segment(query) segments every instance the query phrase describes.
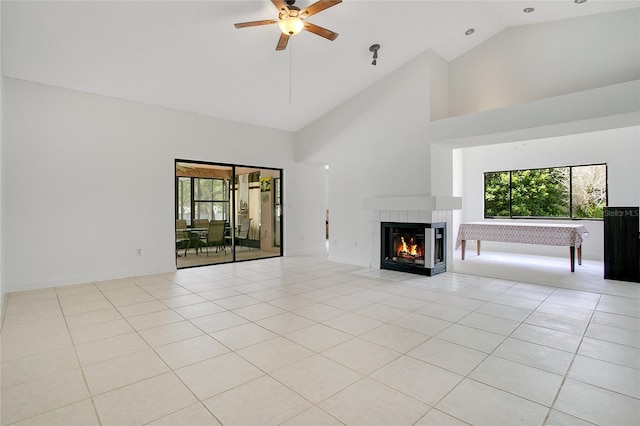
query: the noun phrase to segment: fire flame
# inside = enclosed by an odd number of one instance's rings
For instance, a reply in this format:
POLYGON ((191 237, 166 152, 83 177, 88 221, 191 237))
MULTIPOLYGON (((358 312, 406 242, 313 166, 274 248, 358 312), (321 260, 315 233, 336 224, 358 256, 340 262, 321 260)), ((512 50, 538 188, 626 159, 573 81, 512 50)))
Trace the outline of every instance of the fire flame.
POLYGON ((414 239, 410 237, 409 244, 406 243, 404 237, 401 237, 401 243, 398 248, 397 255, 401 257, 405 256, 418 257, 422 257, 422 250, 417 246, 419 245, 414 244, 414 239))

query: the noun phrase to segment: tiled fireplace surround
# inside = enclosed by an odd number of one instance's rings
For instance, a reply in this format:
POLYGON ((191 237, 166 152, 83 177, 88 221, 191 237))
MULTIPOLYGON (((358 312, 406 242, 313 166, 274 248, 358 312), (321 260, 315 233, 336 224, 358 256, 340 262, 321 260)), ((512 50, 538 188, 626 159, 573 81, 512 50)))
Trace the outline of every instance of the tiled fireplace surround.
POLYGON ((453 231, 453 210, 461 209, 462 197, 438 196, 414 196, 412 197, 382 197, 370 198, 363 200, 363 209, 371 211, 371 250, 372 268, 380 269, 381 231, 381 222, 412 223, 425 223, 446 222, 446 247, 447 271, 452 268, 454 240, 453 231))

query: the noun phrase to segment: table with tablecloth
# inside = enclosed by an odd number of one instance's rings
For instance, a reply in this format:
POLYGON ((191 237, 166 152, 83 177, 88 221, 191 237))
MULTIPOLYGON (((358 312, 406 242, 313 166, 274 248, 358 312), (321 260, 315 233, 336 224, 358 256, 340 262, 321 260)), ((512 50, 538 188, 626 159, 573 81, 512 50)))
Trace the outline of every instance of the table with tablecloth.
POLYGON ((577 248, 578 256, 578 263, 581 264, 582 258, 582 246, 583 236, 588 236, 589 232, 585 226, 580 224, 531 224, 474 222, 460 224, 455 248, 461 247, 461 257, 463 261, 465 257, 466 240, 477 240, 477 254, 480 255, 480 241, 489 241, 533 244, 557 246, 568 246, 570 249, 571 271, 575 271, 575 253, 577 248))

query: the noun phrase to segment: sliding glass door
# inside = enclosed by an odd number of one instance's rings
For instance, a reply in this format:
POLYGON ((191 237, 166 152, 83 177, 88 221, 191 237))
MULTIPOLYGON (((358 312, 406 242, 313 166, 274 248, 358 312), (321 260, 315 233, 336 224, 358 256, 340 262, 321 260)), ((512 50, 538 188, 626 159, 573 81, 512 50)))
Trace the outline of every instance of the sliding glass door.
POLYGON ((277 169, 199 162, 187 160, 176 160, 176 260, 178 268, 231 262, 269 257, 282 256, 282 169, 277 169), (224 239, 218 235, 224 223, 224 239))

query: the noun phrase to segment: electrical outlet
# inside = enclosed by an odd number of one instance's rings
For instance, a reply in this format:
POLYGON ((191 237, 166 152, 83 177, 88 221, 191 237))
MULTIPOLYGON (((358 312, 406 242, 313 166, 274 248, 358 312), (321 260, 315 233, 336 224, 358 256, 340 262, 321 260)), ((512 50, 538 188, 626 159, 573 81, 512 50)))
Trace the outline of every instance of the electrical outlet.
POLYGON ((142 255, 142 251, 139 247, 136 251, 137 256, 141 256, 142 255))

